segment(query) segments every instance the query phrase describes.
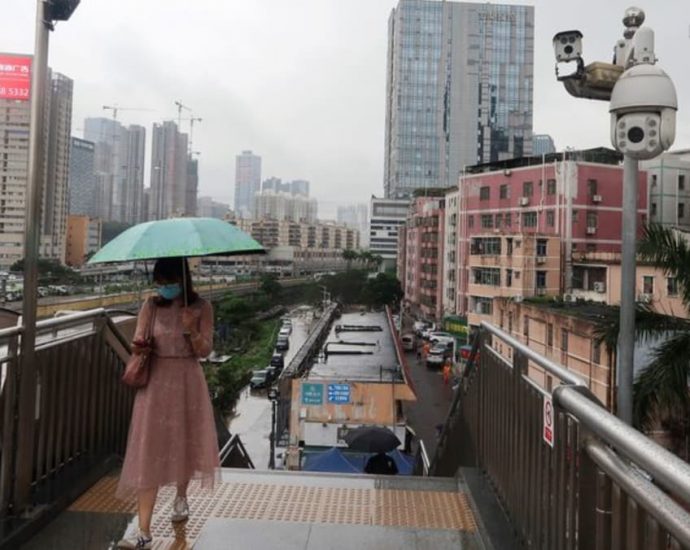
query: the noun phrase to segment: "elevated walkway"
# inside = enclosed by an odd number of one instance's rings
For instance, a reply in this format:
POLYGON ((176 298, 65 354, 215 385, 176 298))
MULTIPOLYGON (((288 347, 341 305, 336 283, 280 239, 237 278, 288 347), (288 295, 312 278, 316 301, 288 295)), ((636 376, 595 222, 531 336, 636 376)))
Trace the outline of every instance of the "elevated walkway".
MULTIPOLYGON (((193 548, 200 550, 247 548, 252 550, 337 549, 484 549, 478 516, 466 486, 461 479, 318 474, 294 472, 223 469, 221 481, 212 492, 201 493, 191 486, 189 499, 191 514, 188 522, 175 526, 169 520, 174 493, 173 488, 163 490, 159 497, 152 527, 156 550, 193 548)), ((51 524, 22 548, 28 550, 49 549, 56 550, 91 550, 112 548, 134 516, 136 501, 122 502, 114 498, 117 476, 105 476, 85 493, 51 524)))

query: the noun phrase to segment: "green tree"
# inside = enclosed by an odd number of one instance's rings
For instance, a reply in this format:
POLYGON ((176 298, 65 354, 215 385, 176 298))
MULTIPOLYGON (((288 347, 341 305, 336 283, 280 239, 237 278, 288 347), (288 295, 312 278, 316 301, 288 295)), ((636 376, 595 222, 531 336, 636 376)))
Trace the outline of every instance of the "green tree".
MULTIPOLYGON (((61 264, 56 260, 40 258, 37 261, 38 275, 41 282, 49 283, 53 282, 78 283, 81 278, 79 274, 69 267, 61 264)), ((24 260, 23 258, 10 265, 10 271, 17 272, 24 272, 24 260)))
POLYGON ((352 262, 357 260, 360 257, 357 251, 350 249, 342 249, 342 255, 343 259, 347 262, 347 270, 351 269, 352 262))
POLYGON ((393 275, 385 273, 379 273, 374 277, 368 279, 362 290, 361 297, 361 302, 369 307, 378 308, 385 306, 394 306, 402 299, 403 293, 400 283, 397 278, 393 275))
MULTIPOLYGON (((676 453, 685 446, 690 438, 690 394, 688 383, 690 376, 690 320, 661 314, 652 310, 649 306, 638 304, 636 309, 635 332, 636 341, 655 345, 651 361, 634 381, 633 404, 634 424, 641 429, 648 429, 659 422, 671 434, 676 453)), ((643 237, 639 245, 638 254, 641 259, 663 270, 667 276, 675 279, 684 307, 690 312, 690 245, 684 235, 677 231, 657 225, 651 225, 644 228, 643 237)), ((610 316, 599 321, 597 331, 597 340, 606 346, 610 353, 615 353, 619 329, 618 310, 614 308, 610 316)))
POLYGON ((277 298, 280 294, 282 290, 282 287, 274 275, 270 274, 262 274, 260 281, 260 287, 261 291, 271 298, 277 298))

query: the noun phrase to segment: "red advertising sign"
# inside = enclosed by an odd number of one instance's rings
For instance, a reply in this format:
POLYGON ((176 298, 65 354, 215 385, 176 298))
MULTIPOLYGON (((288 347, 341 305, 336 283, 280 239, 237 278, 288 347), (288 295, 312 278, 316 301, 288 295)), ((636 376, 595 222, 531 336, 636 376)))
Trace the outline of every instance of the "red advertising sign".
POLYGON ((22 56, 6 54, 0 54, 0 99, 4 99, 28 101, 30 97, 31 75, 31 68, 32 58, 28 56, 22 56))
POLYGON ((552 401, 550 397, 544 395, 543 402, 543 439, 552 449, 554 445, 554 413, 552 401))

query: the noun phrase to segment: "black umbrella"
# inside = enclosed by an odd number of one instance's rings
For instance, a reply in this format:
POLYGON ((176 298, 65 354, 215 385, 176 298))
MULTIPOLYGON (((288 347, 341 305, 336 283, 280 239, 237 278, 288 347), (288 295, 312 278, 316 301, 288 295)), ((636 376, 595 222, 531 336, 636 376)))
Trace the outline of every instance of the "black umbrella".
POLYGON ((401 443, 398 437, 389 429, 384 427, 368 426, 363 426, 350 430, 344 437, 345 441, 351 449, 362 452, 375 453, 385 453, 397 448, 401 443))

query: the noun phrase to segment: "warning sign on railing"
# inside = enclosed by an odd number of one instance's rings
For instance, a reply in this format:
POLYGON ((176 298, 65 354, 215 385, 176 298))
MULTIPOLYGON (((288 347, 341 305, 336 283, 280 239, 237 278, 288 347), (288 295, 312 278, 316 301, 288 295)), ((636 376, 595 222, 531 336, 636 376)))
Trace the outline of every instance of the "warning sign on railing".
POLYGON ((552 449, 554 445, 554 414, 552 401, 550 396, 544 396, 543 403, 543 439, 552 449))

